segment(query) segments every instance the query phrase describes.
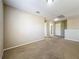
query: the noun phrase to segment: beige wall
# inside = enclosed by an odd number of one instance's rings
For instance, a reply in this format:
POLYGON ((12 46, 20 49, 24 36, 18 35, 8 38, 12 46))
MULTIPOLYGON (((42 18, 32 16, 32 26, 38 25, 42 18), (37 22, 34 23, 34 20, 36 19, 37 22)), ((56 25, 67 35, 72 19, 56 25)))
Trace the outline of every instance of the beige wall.
POLYGON ((67 23, 67 29, 65 31, 65 38, 69 40, 76 41, 78 41, 79 43, 79 14, 78 16, 74 16, 70 18, 68 18, 67 23))
POLYGON ((34 15, 27 13, 24 12, 8 6, 5 6, 5 48, 4 46, 5 49, 8 48, 20 45, 25 44, 26 44, 37 41, 41 40, 44 36, 44 18, 39 16, 34 15))
POLYGON ((79 29, 79 18, 77 17, 73 18, 69 18, 67 21, 67 29, 79 29))
POLYGON ((3 12, 2 1, 0 0, 0 59, 2 59, 3 49, 3 12))

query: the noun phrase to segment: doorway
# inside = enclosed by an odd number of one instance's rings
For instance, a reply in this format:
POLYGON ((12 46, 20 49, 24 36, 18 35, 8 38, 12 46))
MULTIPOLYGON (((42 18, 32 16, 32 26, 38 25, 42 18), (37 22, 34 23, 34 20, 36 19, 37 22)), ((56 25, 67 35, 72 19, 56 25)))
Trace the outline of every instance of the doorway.
POLYGON ((55 27, 54 32, 55 30, 55 36, 62 37, 64 38, 65 34, 65 29, 67 29, 67 20, 65 20, 61 21, 55 22, 55 27))

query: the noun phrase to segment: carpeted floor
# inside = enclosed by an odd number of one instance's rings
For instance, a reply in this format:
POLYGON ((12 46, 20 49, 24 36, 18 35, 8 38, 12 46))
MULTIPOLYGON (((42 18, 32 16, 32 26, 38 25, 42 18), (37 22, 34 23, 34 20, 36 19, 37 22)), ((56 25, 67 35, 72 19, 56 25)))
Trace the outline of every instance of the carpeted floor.
POLYGON ((44 40, 34 43, 22 46, 23 47, 20 47, 6 51, 4 53, 3 59, 79 59, 79 43, 78 42, 68 41, 61 38, 45 38, 44 40))

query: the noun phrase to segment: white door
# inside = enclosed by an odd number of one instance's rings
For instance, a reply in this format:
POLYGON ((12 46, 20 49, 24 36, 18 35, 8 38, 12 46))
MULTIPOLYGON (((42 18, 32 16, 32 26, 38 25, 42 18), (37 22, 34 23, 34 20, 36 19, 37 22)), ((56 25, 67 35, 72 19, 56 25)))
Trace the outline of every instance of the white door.
POLYGON ((55 35, 61 36, 61 23, 56 23, 55 28, 55 35))
POLYGON ((51 36, 55 35, 54 34, 54 27, 53 23, 50 23, 49 28, 50 37, 51 36))

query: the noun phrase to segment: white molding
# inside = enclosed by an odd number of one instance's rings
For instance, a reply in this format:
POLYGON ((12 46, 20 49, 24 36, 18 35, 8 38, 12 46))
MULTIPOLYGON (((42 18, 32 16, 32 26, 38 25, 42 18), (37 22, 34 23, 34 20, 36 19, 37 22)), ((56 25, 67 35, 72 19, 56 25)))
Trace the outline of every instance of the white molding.
POLYGON ((66 40, 74 41, 75 42, 79 42, 79 40, 72 39, 68 38, 63 38, 66 40))
POLYGON ((34 41, 27 43, 15 46, 4 49, 2 50, 6 51, 12 49, 23 46, 29 44, 36 42, 43 40, 45 39, 43 37, 42 39, 34 41))

